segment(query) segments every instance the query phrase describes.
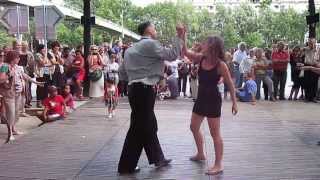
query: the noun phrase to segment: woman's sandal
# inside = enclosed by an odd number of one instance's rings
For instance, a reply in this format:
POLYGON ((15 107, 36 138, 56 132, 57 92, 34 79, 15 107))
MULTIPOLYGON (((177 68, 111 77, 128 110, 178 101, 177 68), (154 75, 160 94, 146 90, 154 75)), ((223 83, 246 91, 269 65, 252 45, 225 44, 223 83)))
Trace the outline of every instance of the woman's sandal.
POLYGON ((208 170, 205 174, 210 176, 211 175, 217 175, 223 173, 223 169, 221 169, 216 171, 210 170, 208 170))
POLYGON ((204 161, 207 159, 205 158, 200 158, 196 156, 193 156, 189 158, 190 161, 199 162, 204 161))

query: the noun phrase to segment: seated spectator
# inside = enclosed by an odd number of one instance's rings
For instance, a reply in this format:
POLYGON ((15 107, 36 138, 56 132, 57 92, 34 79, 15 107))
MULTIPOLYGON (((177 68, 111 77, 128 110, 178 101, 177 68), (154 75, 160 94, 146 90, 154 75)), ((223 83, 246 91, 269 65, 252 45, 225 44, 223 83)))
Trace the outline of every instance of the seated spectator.
POLYGON ((43 103, 44 107, 45 107, 42 118, 41 119, 44 123, 48 122, 52 122, 57 120, 61 120, 65 117, 65 113, 66 107, 64 99, 62 96, 58 95, 58 92, 57 87, 53 86, 50 86, 49 89, 49 97, 46 98, 43 103))
POLYGON ((74 110, 75 110, 74 103, 74 99, 71 93, 71 90, 70 85, 65 85, 62 95, 62 96, 64 99, 64 101, 66 105, 66 112, 68 112, 68 113, 74 110))
POLYGON ((176 74, 172 73, 172 69, 170 68, 168 68, 166 74, 167 72, 167 82, 170 93, 171 94, 170 99, 176 99, 180 94, 179 95, 178 84, 178 80, 175 75, 176 74))
POLYGON ((256 104, 256 98, 255 98, 257 91, 257 85, 255 81, 253 80, 252 75, 250 72, 246 77, 246 81, 244 87, 237 90, 236 94, 239 99, 239 101, 244 102, 251 102, 253 106, 254 105, 256 104))

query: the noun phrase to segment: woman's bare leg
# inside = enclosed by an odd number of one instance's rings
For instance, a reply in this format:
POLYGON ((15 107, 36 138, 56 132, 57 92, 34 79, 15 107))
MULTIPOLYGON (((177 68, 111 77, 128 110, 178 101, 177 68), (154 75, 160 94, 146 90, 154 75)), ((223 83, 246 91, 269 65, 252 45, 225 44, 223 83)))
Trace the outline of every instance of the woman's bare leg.
POLYGON ((201 124, 204 118, 203 116, 198 115, 194 113, 192 113, 190 128, 193 134, 197 148, 197 153, 196 155, 191 157, 190 160, 195 161, 205 160, 206 157, 205 156, 203 146, 203 136, 200 130, 201 124))
POLYGON ((223 160, 223 142, 220 130, 220 118, 208 118, 208 123, 210 131, 210 133, 213 139, 215 152, 215 162, 213 166, 208 170, 207 174, 212 175, 219 173, 223 171, 222 158, 223 160))

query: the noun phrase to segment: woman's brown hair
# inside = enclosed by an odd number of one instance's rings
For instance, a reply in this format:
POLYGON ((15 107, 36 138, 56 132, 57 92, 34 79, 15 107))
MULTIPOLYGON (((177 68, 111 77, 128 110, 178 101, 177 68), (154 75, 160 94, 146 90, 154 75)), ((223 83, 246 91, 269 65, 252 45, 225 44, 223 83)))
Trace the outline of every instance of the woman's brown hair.
POLYGON ((5 60, 4 61, 9 64, 17 58, 19 58, 19 53, 17 51, 11 50, 10 51, 9 50, 5 56, 5 60))
POLYGON ((218 36, 209 36, 207 39, 208 51, 210 52, 208 52, 212 58, 211 60, 214 65, 216 62, 217 61, 223 61, 224 59, 224 54, 225 56, 224 49, 224 43, 223 39, 218 36))

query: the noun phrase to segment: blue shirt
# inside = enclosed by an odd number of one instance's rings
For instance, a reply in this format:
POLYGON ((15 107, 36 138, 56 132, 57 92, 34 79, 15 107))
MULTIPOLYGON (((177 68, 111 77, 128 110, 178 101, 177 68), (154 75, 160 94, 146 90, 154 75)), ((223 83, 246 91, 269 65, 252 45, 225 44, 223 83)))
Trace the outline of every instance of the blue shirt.
POLYGON ((255 95, 257 92, 257 85, 255 81, 253 80, 247 80, 245 83, 243 91, 240 92, 239 95, 240 100, 246 102, 250 102, 252 100, 252 96, 256 96, 255 95))

